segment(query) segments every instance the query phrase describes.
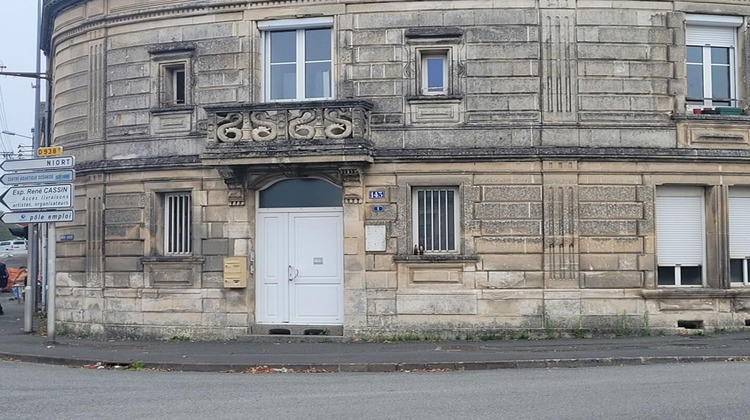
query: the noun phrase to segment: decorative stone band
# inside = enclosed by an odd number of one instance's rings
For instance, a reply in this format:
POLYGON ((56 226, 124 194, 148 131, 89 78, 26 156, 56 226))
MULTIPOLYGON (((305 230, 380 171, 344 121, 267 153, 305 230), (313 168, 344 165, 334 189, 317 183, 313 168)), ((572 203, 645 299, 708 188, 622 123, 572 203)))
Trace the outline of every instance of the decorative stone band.
POLYGON ((208 140, 224 143, 275 141, 298 141, 330 139, 335 140, 354 138, 369 140, 370 109, 373 105, 365 101, 340 100, 342 101, 327 101, 257 104, 228 107, 208 107, 208 140))

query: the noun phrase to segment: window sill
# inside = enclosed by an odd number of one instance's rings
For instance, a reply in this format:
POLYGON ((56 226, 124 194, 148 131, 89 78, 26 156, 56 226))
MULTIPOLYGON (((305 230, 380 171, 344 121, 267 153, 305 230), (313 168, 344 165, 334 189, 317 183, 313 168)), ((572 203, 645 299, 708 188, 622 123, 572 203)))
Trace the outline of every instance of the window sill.
POLYGON ((151 108, 150 111, 153 114, 163 114, 176 113, 191 112, 195 109, 193 105, 169 105, 171 106, 166 106, 155 108, 151 108))
POLYGON ((728 298, 742 296, 746 297, 750 295, 750 288, 716 289, 697 286, 659 286, 659 289, 650 289, 642 290, 642 296, 647 299, 690 299, 713 298, 728 298))
POLYGON ((460 95, 419 95, 413 96, 407 96, 406 99, 409 103, 416 102, 460 102, 464 96, 460 95))
POLYGON ((672 120, 679 121, 719 121, 742 122, 750 122, 750 115, 730 115, 708 114, 676 114, 672 116, 672 120))
POLYGON ((192 256, 143 256, 140 260, 144 263, 173 263, 177 262, 182 263, 203 263, 206 259, 202 257, 192 256))
POLYGON ((394 261, 398 263, 452 263, 473 262, 477 262, 480 258, 476 255, 445 254, 427 254, 425 255, 398 255, 394 256, 394 261))

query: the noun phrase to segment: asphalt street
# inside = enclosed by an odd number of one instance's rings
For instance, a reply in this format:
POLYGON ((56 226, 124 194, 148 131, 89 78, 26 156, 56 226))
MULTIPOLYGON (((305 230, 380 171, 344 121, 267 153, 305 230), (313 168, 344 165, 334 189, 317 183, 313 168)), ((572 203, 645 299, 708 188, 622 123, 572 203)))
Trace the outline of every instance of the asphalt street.
POLYGON ((17 268, 27 265, 27 251, 6 251, 0 252, 0 262, 5 263, 9 267, 17 268))
POLYGON ((715 363, 564 369, 534 369, 469 372, 310 374, 244 374, 177 372, 119 371, 0 362, 0 395, 4 396, 3 413, 14 419, 58 418, 63 419, 340 419, 597 419, 746 419, 750 408, 750 399, 744 397, 750 376, 750 364, 715 363))

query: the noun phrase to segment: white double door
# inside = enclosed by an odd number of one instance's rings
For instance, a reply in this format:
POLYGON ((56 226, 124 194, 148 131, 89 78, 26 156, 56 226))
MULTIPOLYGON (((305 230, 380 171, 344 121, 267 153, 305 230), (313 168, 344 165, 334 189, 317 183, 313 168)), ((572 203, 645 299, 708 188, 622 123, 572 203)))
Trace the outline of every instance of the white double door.
POLYGON ((263 323, 317 324, 315 325, 343 324, 343 214, 341 208, 275 209, 259 209, 257 217, 256 269, 256 298, 257 322, 263 323))

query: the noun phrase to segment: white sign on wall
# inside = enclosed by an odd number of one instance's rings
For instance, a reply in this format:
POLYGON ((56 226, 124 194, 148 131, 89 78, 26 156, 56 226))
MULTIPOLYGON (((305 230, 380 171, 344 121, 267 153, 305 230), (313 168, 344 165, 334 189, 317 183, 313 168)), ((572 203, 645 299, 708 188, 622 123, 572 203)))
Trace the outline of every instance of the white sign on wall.
POLYGON ((365 227, 365 233, 366 251, 386 251, 386 225, 369 225, 365 227))

